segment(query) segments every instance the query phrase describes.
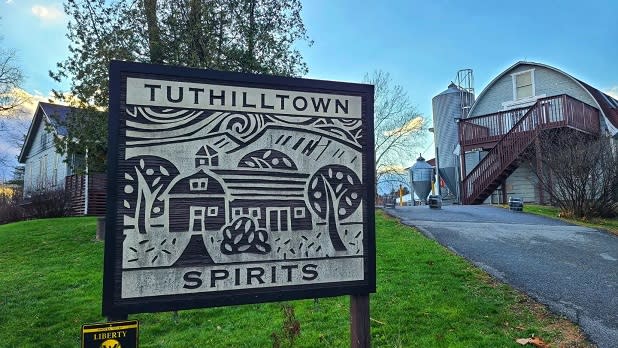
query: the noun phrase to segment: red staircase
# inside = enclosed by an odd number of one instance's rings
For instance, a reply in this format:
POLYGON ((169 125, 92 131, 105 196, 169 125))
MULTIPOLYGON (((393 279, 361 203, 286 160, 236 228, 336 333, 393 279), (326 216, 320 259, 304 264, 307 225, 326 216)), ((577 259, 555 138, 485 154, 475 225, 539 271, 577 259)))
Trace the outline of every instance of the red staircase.
MULTIPOLYGON (((482 204, 485 200, 519 165, 520 156, 541 132, 545 130, 566 127, 591 134, 599 134, 599 110, 567 95, 561 95, 540 99, 524 113, 520 108, 513 112, 504 112, 461 120, 460 125, 461 142, 464 149, 471 144, 466 144, 466 139, 473 141, 474 137, 466 133, 472 131, 478 134, 485 134, 492 135, 497 142, 473 170, 462 181, 462 204, 482 204), (491 125, 497 117, 502 117, 507 114, 512 121, 516 121, 513 126, 505 133, 500 131, 501 128, 491 127, 485 120, 492 120, 491 125), (517 118, 513 120, 513 114, 517 118)), ((503 127, 505 123, 501 121, 499 127, 503 127)))

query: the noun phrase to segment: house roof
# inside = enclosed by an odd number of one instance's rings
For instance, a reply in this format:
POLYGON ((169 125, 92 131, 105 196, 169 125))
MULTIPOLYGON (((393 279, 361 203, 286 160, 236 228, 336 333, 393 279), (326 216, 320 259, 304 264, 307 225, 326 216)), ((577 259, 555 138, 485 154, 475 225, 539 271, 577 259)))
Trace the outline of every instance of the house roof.
POLYGON ((598 103, 600 108, 605 115, 605 116, 612 124, 614 126, 618 128, 618 100, 578 79, 576 80, 583 85, 586 89, 598 103))
POLYGON ((174 186, 169 189, 169 195, 171 196, 181 194, 179 195, 194 194, 200 195, 207 194, 215 194, 217 195, 225 193, 225 191, 220 183, 208 170, 208 174, 204 168, 199 168, 196 172, 191 175, 181 179, 174 186), (207 192, 203 191, 191 191, 192 184, 191 184, 193 180, 201 180, 199 179, 206 180, 208 188, 207 192))
POLYGON ((71 111, 75 110, 77 109, 69 106, 40 102, 39 106, 44 113, 48 118, 58 135, 63 136, 67 136, 67 130, 64 125, 66 122, 67 118, 71 111))
POLYGON ((61 136, 67 136, 67 130, 64 125, 68 116, 75 108, 67 106, 43 102, 39 102, 32 120, 32 122, 27 133, 25 141, 18 158, 19 163, 24 163, 31 148, 35 137, 35 134, 43 120, 52 126, 56 135, 61 136))
POLYGON ((518 61, 494 78, 483 90, 478 96, 470 111, 472 113, 477 104, 488 90, 502 77, 520 65, 528 65, 541 67, 549 69, 568 77, 585 90, 598 105, 592 105, 596 107, 601 111, 601 114, 610 122, 606 122, 611 133, 614 136, 618 135, 618 101, 610 96, 559 69, 545 64, 527 61, 518 61))

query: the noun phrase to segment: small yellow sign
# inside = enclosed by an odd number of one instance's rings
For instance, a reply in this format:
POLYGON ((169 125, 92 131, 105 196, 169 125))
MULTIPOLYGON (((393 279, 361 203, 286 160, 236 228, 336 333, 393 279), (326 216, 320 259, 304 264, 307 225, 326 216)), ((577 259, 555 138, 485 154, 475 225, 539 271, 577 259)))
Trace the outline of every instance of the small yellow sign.
POLYGON ((119 321, 117 322, 113 322, 83 325, 81 330, 82 342, 81 348, 138 348, 138 336, 139 326, 138 321, 119 321))

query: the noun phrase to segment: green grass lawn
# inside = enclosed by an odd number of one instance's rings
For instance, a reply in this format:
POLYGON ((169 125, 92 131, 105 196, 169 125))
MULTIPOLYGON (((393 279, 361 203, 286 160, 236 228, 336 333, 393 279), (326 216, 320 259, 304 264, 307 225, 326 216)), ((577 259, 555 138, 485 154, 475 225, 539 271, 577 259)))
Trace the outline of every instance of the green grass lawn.
POLYGON ((534 204, 526 204, 523 211, 526 212, 549 217, 556 218, 572 223, 583 226, 606 230, 614 234, 618 235, 618 218, 609 219, 598 218, 587 220, 578 219, 572 218, 563 218, 559 216, 560 210, 559 208, 551 206, 534 204))
MULTIPOLYGON (((372 343, 374 347, 519 347, 515 339, 533 335, 540 336, 554 346, 581 347, 589 346, 574 325, 549 313, 545 308, 501 284, 414 230, 377 212, 377 293, 371 295, 372 343)), ((103 321, 100 313, 103 243, 94 240, 96 220, 92 218, 63 218, 24 222, 0 226, 0 347, 78 347, 80 340, 81 324, 103 321)), ((140 321, 140 347, 272 347, 271 333, 281 331, 283 319, 280 302, 265 304, 183 311, 176 313, 139 314, 129 317, 140 321)), ((302 329, 296 342, 297 347, 349 347, 349 301, 347 297, 291 301, 302 329)))

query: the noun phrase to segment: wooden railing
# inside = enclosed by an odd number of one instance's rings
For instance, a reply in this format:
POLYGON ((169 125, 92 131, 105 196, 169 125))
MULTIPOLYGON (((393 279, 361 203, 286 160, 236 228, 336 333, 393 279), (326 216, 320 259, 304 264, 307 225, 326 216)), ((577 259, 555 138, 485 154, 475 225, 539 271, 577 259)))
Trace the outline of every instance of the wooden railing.
POLYGON ((86 181, 85 175, 70 175, 65 178, 65 191, 67 195, 67 202, 69 214, 76 216, 85 214, 86 195, 86 182, 88 182, 88 206, 87 215, 104 216, 106 207, 106 180, 106 175, 101 173, 91 173, 86 181))
MULTIPOLYGON (((541 98, 521 116, 508 131, 500 137, 496 144, 470 173, 464 178, 462 186, 462 200, 464 204, 480 204, 489 196, 504 174, 514 163, 520 155, 532 142, 542 130, 564 127, 568 127, 592 134, 598 134, 600 130, 599 125, 599 111, 592 107, 578 100, 566 95, 541 98)), ((491 116, 496 120, 503 116, 491 116)))
POLYGON ((484 115, 463 119, 459 123, 459 130, 461 145, 465 148, 473 147, 484 144, 496 142, 513 127, 529 109, 531 107, 525 107, 484 115))
POLYGON ((594 108, 578 100, 566 95, 561 95, 540 99, 531 107, 513 109, 490 114, 463 119, 459 122, 460 142, 464 149, 468 149, 478 147, 489 144, 493 144, 502 138, 526 113, 530 109, 537 106, 538 102, 549 105, 552 110, 546 114, 550 119, 543 120, 549 123, 558 122, 562 121, 568 123, 564 126, 570 126, 586 132, 595 132, 599 130, 595 129, 589 129, 596 124, 587 124, 591 121, 598 125, 598 111, 594 108))

